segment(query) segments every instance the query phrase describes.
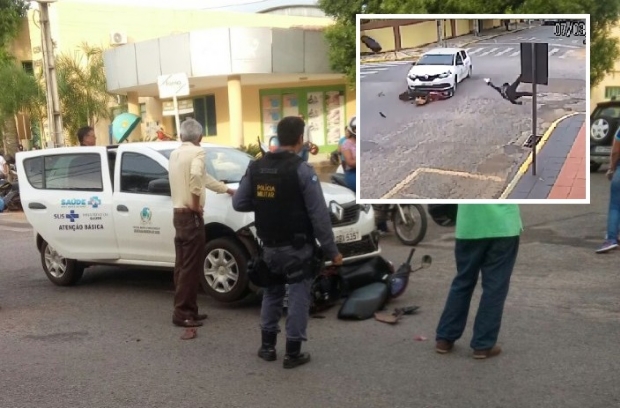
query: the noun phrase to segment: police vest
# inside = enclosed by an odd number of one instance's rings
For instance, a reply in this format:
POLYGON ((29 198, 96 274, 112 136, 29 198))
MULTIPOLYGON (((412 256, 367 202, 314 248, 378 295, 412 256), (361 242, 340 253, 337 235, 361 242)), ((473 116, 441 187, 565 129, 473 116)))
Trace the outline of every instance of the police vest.
POLYGON ((250 173, 252 182, 253 200, 255 211, 255 225, 259 239, 267 245, 272 244, 285 244, 293 239, 296 234, 305 234, 309 239, 313 237, 313 231, 311 221, 307 212, 299 181, 298 170, 303 161, 297 154, 285 152, 268 153, 262 158, 250 164, 250 173))

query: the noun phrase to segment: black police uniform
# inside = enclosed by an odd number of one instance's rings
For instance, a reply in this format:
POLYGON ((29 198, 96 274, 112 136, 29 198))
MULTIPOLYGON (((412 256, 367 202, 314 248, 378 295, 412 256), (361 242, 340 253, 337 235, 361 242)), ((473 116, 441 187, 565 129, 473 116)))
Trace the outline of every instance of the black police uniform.
POLYGON ((265 288, 261 311, 262 344, 258 356, 271 362, 276 359, 275 347, 279 324, 283 311, 283 302, 286 290, 284 283, 288 283, 288 312, 286 320, 287 345, 283 367, 291 368, 309 361, 309 354, 300 352, 302 342, 307 340, 306 334, 311 298, 310 290, 316 271, 314 259, 316 240, 321 244, 321 251, 330 259, 338 254, 331 226, 330 216, 318 178, 312 167, 296 154, 282 149, 266 154, 260 159, 251 163, 233 198, 233 207, 238 211, 254 211, 257 234, 263 245, 263 259, 274 275, 282 277, 281 281, 272 283, 265 288))

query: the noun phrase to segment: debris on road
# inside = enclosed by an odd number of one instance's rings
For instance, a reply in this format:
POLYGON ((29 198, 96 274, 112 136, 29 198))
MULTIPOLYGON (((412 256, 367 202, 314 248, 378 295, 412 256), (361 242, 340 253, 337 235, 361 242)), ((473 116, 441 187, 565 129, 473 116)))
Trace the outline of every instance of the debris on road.
POLYGON ((375 313, 374 316, 376 320, 382 322, 390 324, 395 324, 405 315, 410 315, 415 313, 419 308, 419 306, 408 306, 410 307, 396 308, 391 312, 384 311, 375 313))
POLYGON ((386 118, 386 116, 381 112, 379 112, 380 116, 383 116, 381 117, 386 118))
POLYGON ((414 340, 417 341, 427 341, 428 339, 427 337, 420 335, 416 335, 415 337, 414 335, 414 340))
POLYGON ((197 332, 196 328, 186 328, 183 333, 181 337, 182 340, 189 340, 193 339, 197 337, 197 332))
POLYGON ((378 95, 378 97, 381 97, 386 95, 382 92, 381 91, 378 95))

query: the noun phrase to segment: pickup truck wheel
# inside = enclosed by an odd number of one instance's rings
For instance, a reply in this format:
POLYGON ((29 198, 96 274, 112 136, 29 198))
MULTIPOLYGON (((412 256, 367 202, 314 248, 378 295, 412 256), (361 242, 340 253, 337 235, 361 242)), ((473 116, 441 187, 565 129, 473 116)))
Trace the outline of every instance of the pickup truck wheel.
POLYGON ((55 249, 51 247, 48 243, 44 241, 41 247, 41 260, 44 271, 51 282, 59 286, 71 286, 77 283, 83 275, 84 267, 75 260, 67 259, 58 254, 55 249))
POLYGON ((205 249, 205 258, 201 283, 204 290, 208 295, 221 302, 230 303, 244 298, 249 293, 249 279, 247 275, 247 257, 244 250, 237 242, 230 238, 218 238, 207 242, 205 249))

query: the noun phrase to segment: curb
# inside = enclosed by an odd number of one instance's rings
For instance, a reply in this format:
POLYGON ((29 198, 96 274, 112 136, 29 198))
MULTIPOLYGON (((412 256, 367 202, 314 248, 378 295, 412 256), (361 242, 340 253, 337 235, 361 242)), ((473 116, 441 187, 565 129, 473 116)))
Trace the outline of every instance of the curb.
MULTIPOLYGON (((519 32, 528 29, 532 27, 524 27, 513 30, 508 33, 504 32, 499 34, 496 34, 479 39, 475 39, 471 41, 462 44, 457 48, 460 48, 476 43, 484 41, 491 39, 508 34, 519 32)), ((360 61, 360 65, 368 64, 373 63, 386 62, 384 63, 399 61, 410 61, 412 62, 417 60, 417 57, 412 56, 407 58, 396 58, 392 60, 378 59, 371 59, 360 61)))
MULTIPOLYGON (((530 151, 526 160, 522 163, 517 172, 506 188, 502 193, 498 199, 505 199, 507 198, 523 176, 528 171, 533 159, 533 153, 530 151)), ((569 114, 568 114, 561 117, 552 123, 548 129, 545 132, 536 147, 536 153, 538 154, 542 149, 554 130, 558 126, 560 122, 570 117, 581 114, 587 114, 584 112, 574 112, 569 114)))

